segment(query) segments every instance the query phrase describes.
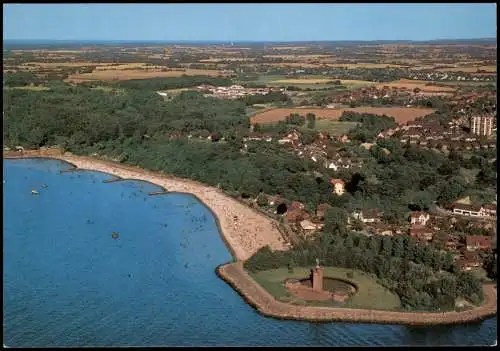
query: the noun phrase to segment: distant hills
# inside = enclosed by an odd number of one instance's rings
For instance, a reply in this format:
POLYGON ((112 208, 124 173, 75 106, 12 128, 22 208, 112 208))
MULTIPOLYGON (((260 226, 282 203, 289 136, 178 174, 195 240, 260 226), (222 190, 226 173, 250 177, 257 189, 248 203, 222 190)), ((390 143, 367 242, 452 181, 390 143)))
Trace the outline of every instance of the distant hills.
POLYGON ((363 45, 467 45, 496 45, 498 39, 494 38, 481 38, 477 39, 441 39, 422 41, 400 40, 353 41, 291 41, 287 42, 267 41, 181 41, 183 40, 176 41, 172 40, 168 41, 150 40, 137 41, 125 40, 3 40, 3 49, 17 49, 71 47, 94 46, 94 45, 117 46, 148 46, 184 44, 204 46, 211 45, 233 45, 236 47, 244 45, 248 46, 275 45, 277 46, 295 44, 329 47, 341 47, 363 45))

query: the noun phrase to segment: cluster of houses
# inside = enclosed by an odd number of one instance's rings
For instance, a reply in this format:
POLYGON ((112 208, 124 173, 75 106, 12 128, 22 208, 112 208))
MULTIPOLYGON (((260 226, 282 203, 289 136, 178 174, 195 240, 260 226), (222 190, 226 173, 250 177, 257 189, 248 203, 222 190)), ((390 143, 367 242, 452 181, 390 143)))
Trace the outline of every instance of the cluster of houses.
POLYGON ((476 217, 496 217, 496 204, 485 204, 481 205, 471 204, 459 203, 455 202, 450 208, 454 214, 457 214, 465 216, 476 217))
POLYGON ((398 138, 401 143, 417 145, 423 148, 433 148, 440 149, 445 148, 449 150, 470 150, 491 149, 496 148, 496 142, 488 139, 483 135, 476 135, 465 132, 459 122, 455 121, 448 122, 448 126, 446 129, 436 122, 421 122, 415 121, 407 123, 407 125, 401 126, 391 129, 384 130, 377 135, 377 138, 398 138))
POLYGON ((222 99, 236 99, 251 95, 267 95, 272 89, 266 88, 246 88, 242 86, 238 85, 234 85, 227 87, 222 87, 224 86, 217 87, 209 85, 201 85, 197 87, 198 91, 205 93, 204 96, 211 96, 216 97, 222 99))
MULTIPOLYGON (((382 213, 375 208, 353 211, 348 218, 348 226, 352 226, 356 220, 363 226, 364 232, 368 235, 390 236, 407 234, 421 243, 428 243, 435 240, 435 235, 440 229, 452 229, 457 221, 455 217, 432 216, 424 211, 414 211, 410 214, 408 226, 392 226, 382 222, 382 213)), ((462 270, 469 270, 483 265, 482 252, 492 249, 493 237, 496 233, 491 223, 487 224, 479 223, 469 223, 469 226, 476 226, 480 228, 486 228, 491 231, 491 235, 467 235, 463 244, 458 237, 453 235, 447 235, 445 246, 454 256, 462 270)), ((315 232, 322 229, 326 210, 332 206, 325 203, 318 206, 313 214, 309 213, 301 202, 294 201, 288 206, 284 205, 284 200, 277 196, 269 196, 268 201, 269 206, 278 205, 275 213, 282 216, 286 224, 306 237, 315 232)), ((345 193, 345 182, 340 179, 329 179, 333 192, 340 196, 345 193)), ((483 207, 488 209, 487 216, 493 216, 496 212, 496 205, 491 204, 483 207)))
POLYGON ((472 74, 464 72, 443 72, 427 70, 420 70, 418 71, 411 71, 409 74, 409 78, 415 80, 436 81, 434 80, 451 81, 496 81, 496 74, 482 74, 480 75, 476 74, 472 74))
POLYGON ((327 133, 323 132, 318 133, 316 140, 311 144, 307 145, 303 145, 300 140, 300 133, 296 130, 292 130, 281 138, 277 139, 270 133, 250 132, 243 139, 243 151, 248 150, 248 143, 254 141, 262 141, 271 142, 274 140, 281 145, 287 145, 292 148, 298 157, 310 159, 314 162, 322 164, 324 168, 331 169, 335 171, 342 169, 357 168, 362 167, 362 161, 356 161, 351 158, 345 157, 340 154, 334 146, 332 142, 340 142, 345 143, 350 141, 346 135, 334 138, 330 137, 327 133))
POLYGON ((378 88, 375 86, 364 88, 353 91, 350 93, 344 93, 334 94, 332 97, 332 102, 339 104, 348 104, 355 101, 366 99, 371 99, 378 100, 376 99, 399 98, 408 98, 412 94, 405 89, 403 89, 396 87, 388 87, 378 88))

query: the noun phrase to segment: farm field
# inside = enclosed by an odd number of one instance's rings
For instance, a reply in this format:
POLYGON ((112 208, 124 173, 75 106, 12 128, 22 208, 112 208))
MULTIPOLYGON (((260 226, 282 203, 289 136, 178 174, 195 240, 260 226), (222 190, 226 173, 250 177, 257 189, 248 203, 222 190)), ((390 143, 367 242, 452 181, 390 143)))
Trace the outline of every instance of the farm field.
MULTIPOLYGON (((313 90, 316 89, 321 89, 334 87, 333 83, 328 84, 326 83, 338 80, 334 78, 317 75, 316 76, 312 75, 304 76, 300 78, 288 78, 284 75, 262 75, 256 80, 251 82, 255 84, 264 84, 270 87, 287 86, 295 86, 304 89, 308 88, 313 90)), ((341 81, 341 85, 345 86, 349 89, 354 89, 377 84, 378 83, 361 80, 357 80, 337 79, 341 81)))
POLYGON ((317 119, 317 124, 321 119, 336 120, 340 118, 344 111, 351 111, 361 113, 368 113, 378 115, 384 115, 394 117, 397 123, 404 124, 419 117, 427 115, 433 112, 433 109, 423 108, 388 107, 358 107, 356 108, 324 109, 318 108, 279 108, 266 111, 252 116, 250 120, 251 124, 257 124, 274 123, 284 119, 291 114, 296 113, 304 116, 308 113, 312 113, 316 115, 317 119))
POLYGON ((201 75, 210 76, 226 76, 222 72, 214 70, 188 69, 182 70, 163 71, 153 70, 143 71, 145 70, 133 70, 135 69, 119 70, 108 69, 106 70, 97 70, 90 73, 84 73, 74 74, 64 81, 75 83, 79 83, 87 81, 103 81, 120 80, 145 79, 169 77, 180 77, 184 75, 191 76, 201 75))
POLYGON ((460 67, 450 68, 442 68, 436 69, 437 71, 444 72, 457 72, 476 73, 478 69, 479 70, 494 73, 498 70, 496 66, 472 66, 462 67, 458 66, 460 67))
POLYGON ((409 89, 412 90, 418 88, 425 92, 447 92, 452 93, 456 91, 456 88, 450 87, 446 87, 438 86, 426 81, 412 80, 401 79, 401 80, 391 82, 387 82, 381 83, 375 86, 380 89, 384 87, 409 89))
POLYGON ((271 82, 271 83, 280 84, 325 84, 332 81, 334 79, 326 78, 301 78, 297 79, 283 79, 272 81, 271 82))
POLYGON ((344 122, 326 119, 321 119, 316 121, 314 130, 318 132, 327 132, 331 136, 340 136, 345 134, 352 129, 355 128, 358 123, 356 122, 344 122))
POLYGON ((20 86, 18 87, 4 87, 4 89, 22 90, 33 91, 47 91, 52 90, 48 87, 42 86, 20 86))

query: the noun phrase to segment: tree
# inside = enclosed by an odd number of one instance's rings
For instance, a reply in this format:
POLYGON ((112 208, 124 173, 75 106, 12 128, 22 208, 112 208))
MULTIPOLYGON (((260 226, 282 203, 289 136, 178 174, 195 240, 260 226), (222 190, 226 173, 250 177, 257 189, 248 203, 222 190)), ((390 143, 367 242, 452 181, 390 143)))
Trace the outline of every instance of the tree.
POLYGON ((492 279, 497 279, 497 262, 496 253, 490 252, 489 251, 488 255, 485 260, 484 267, 487 273, 487 276, 492 279))
POLYGON ((496 186, 496 180, 497 176, 496 171, 488 167, 484 168, 482 168, 476 177, 476 183, 481 186, 496 186))
POLYGON ((310 113, 309 112, 306 116, 307 124, 307 128, 312 129, 316 128, 315 127, 316 118, 314 114, 310 113))
POLYGON ((268 200, 267 195, 263 194, 259 194, 256 200, 257 200, 257 202, 258 206, 263 207, 268 205, 268 200))
POLYGON ((326 210, 325 214, 324 225, 323 231, 329 233, 345 233, 345 227, 347 223, 347 214, 345 210, 341 208, 335 207, 331 207, 326 210))
POLYGON ((438 200, 441 205, 449 204, 450 203, 457 199, 464 189, 463 186, 456 182, 446 182, 442 185, 438 198, 438 200))

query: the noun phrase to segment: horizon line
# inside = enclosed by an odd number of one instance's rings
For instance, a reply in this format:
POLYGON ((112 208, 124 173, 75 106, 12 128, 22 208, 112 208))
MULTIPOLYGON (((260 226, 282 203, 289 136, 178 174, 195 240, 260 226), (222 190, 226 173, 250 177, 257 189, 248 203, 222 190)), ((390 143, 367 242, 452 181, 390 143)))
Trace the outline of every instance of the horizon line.
POLYGON ((4 38, 3 41, 6 42, 19 41, 17 42, 26 41, 39 42, 43 41, 60 42, 224 42, 233 43, 237 42, 274 43, 297 43, 304 42, 302 43, 315 42, 384 42, 417 42, 440 41, 487 40, 496 40, 496 37, 480 37, 476 38, 446 38, 424 39, 322 39, 300 40, 260 40, 256 39, 240 40, 236 39, 232 40, 228 39, 178 39, 52 39, 20 38, 8 39, 4 38))

